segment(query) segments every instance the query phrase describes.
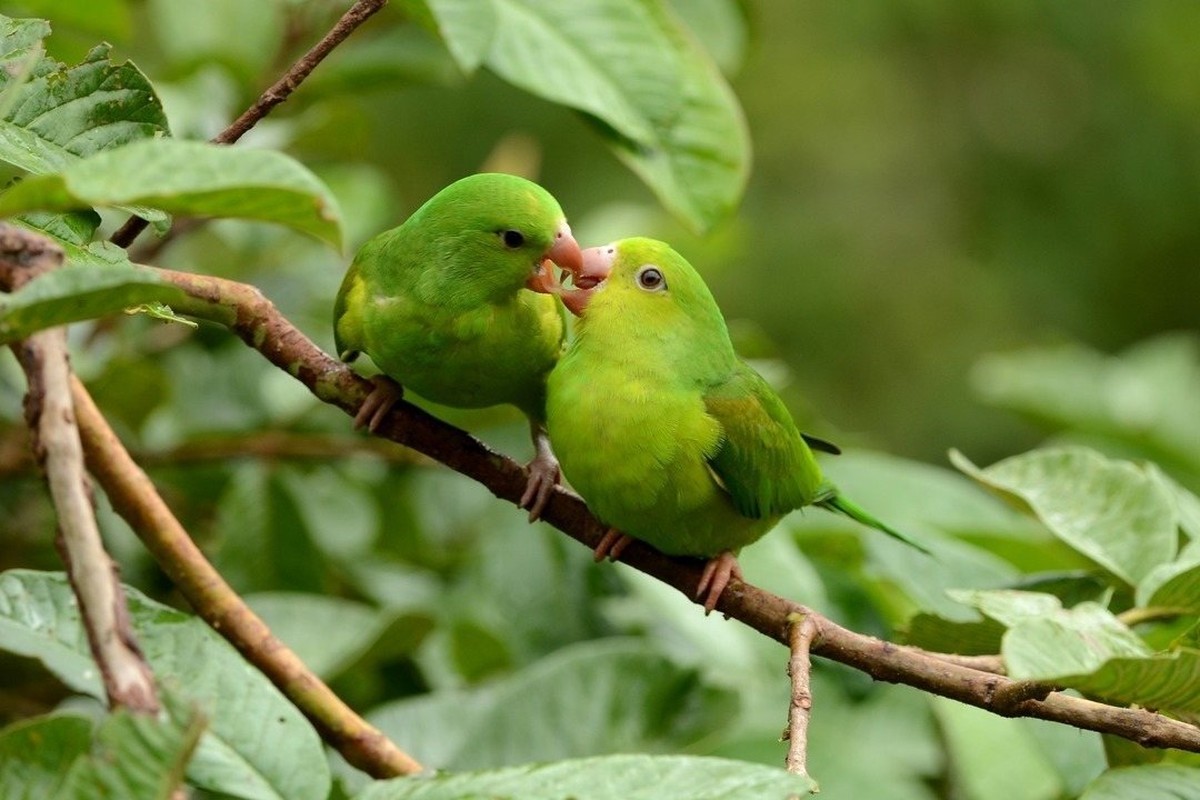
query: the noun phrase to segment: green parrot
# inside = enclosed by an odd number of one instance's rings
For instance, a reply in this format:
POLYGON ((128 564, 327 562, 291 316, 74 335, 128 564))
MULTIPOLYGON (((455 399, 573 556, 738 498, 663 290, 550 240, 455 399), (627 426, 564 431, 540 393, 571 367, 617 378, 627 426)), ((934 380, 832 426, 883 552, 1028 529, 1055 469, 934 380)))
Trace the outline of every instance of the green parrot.
POLYGON ((556 284, 551 263, 570 270, 581 268, 581 252, 557 201, 540 185, 509 174, 485 173, 468 176, 442 189, 399 226, 375 236, 360 249, 344 277, 334 308, 335 343, 339 356, 348 363, 365 351, 382 372, 355 418, 355 427, 374 431, 407 387, 428 400, 455 407, 472 408, 508 403, 515 406, 529 418, 535 450, 522 503, 536 520, 562 474, 545 432, 546 379, 564 349, 565 317, 554 298, 544 293, 556 284))
POLYGON ((576 335, 548 379, 547 429, 565 475, 600 520, 611 527, 595 551, 596 560, 617 558, 632 536, 668 554, 708 559, 697 593, 710 613, 731 577, 742 578, 735 552, 762 537, 786 512, 808 505, 826 507, 925 550, 845 498, 823 476, 812 449, 839 452, 833 444, 800 433, 781 399, 761 376, 735 355, 723 316, 704 281, 684 258, 662 242, 635 237, 583 252, 581 269, 572 270, 574 289, 553 289, 577 318, 576 335))

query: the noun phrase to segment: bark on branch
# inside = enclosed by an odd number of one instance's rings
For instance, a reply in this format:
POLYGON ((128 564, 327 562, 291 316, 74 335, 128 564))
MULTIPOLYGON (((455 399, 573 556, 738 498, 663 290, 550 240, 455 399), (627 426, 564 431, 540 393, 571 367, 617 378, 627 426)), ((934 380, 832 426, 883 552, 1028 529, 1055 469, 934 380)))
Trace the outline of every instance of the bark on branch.
MULTIPOLYGON (((110 708, 124 707, 136 712, 155 713, 160 709, 153 677, 135 638, 114 563, 104 549, 96 521, 70 390, 72 375, 67 352, 66 327, 44 330, 13 346, 29 383, 24 408, 33 453, 45 476, 58 520, 58 545, 77 604, 89 646, 100 673, 110 708)), ((43 237, 6 225, 0 227, 0 266, 10 290, 62 264, 63 252, 43 237)))
MULTIPOLYGON (((1123 737, 1147 747, 1171 747, 1200 753, 1200 728, 1150 711, 1112 706, 1016 682, 999 673, 999 666, 993 658, 964 658, 896 645, 843 628, 817 612, 743 582, 733 580, 716 606, 721 612, 788 646, 790 619, 799 614, 812 622, 811 653, 855 667, 878 680, 904 684, 1010 717, 1035 717, 1123 737)), ((161 274, 185 291, 189 299, 176 308, 181 312, 227 326, 270 361, 306 385, 315 396, 353 416, 371 388, 371 384, 328 355, 300 332, 253 286, 213 277, 162 270, 161 274)), ((401 400, 378 431, 380 435, 418 451, 483 484, 496 496, 517 504, 526 483, 524 468, 460 430, 401 400)), ((623 553, 622 561, 673 586, 691 600, 700 577, 702 561, 670 558, 635 540, 623 553)), ((606 531, 579 497, 560 487, 551 498, 541 518, 592 550, 606 531)))

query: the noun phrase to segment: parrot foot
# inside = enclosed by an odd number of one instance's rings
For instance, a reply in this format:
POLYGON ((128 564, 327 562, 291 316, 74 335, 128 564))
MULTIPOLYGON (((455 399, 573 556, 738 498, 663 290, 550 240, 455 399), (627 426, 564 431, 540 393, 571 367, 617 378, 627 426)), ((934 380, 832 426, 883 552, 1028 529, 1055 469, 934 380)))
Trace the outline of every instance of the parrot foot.
POLYGON ((531 523, 539 519, 554 489, 561 481, 561 471, 557 459, 550 453, 546 459, 540 454, 527 465, 528 477, 525 490, 519 502, 519 507, 529 509, 529 519, 531 523))
POLYGON ((718 600, 731 579, 743 580, 743 574, 736 558, 731 551, 723 551, 717 556, 709 560, 705 566, 694 597, 698 600, 704 595, 705 599, 704 606, 706 616, 713 611, 718 600))
POLYGON ((531 423, 531 434, 535 449, 535 457, 526 467, 528 475, 526 487, 518 505, 529 510, 529 523, 539 519, 554 489, 561 481, 562 475, 560 465, 551 448, 548 436, 543 426, 537 423, 531 423))
POLYGON ((623 551, 634 538, 623 534, 615 528, 610 528, 606 532, 594 550, 593 554, 595 563, 603 561, 606 557, 613 561, 617 561, 623 551))
POLYGON ((377 430, 390 410, 403 398, 404 391, 401 385, 385 375, 376 375, 370 379, 374 386, 372 390, 364 400, 354 419, 354 429, 359 430, 365 427, 373 433, 377 430))

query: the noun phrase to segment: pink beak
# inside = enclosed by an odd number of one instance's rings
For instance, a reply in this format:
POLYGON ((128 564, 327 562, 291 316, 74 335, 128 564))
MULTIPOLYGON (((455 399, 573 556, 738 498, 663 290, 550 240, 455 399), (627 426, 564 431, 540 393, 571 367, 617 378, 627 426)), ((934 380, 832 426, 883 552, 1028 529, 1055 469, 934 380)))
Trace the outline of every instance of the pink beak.
POLYGON ((546 253, 538 271, 527 280, 526 287, 536 292, 549 293, 557 293, 561 288, 553 269, 552 264, 574 273, 583 268, 583 260, 581 250, 567 223, 563 220, 556 231, 554 242, 546 253))
POLYGON ((581 265, 577 271, 573 271, 575 289, 561 291, 560 297, 564 305, 573 315, 582 316, 592 295, 601 288, 604 281, 609 277, 616 254, 616 248, 612 244, 599 247, 591 248, 582 252, 581 265))

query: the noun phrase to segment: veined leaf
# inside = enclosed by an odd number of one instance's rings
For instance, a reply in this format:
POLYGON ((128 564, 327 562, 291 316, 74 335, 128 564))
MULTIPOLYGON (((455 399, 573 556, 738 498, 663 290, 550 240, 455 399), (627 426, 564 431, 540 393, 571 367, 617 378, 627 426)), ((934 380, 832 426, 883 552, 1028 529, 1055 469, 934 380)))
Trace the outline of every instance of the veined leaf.
POLYGON ((283 224, 340 246, 342 233, 337 203, 327 187, 305 167, 280 152, 168 139, 138 141, 79 160, 56 173, 25 178, 0 196, 0 217, 35 210, 65 211, 96 206, 146 206, 185 216, 236 217, 283 224))
POLYGON ((405 778, 376 783, 357 796, 358 800, 462 800, 466 798, 519 798, 525 800, 739 800, 799 796, 815 790, 815 785, 807 776, 793 775, 777 768, 726 759, 685 756, 616 755, 509 768, 491 771, 438 776, 433 778, 405 778))
POLYGON ((61 796, 58 791, 72 762, 88 750, 91 741, 92 723, 85 718, 69 715, 54 715, 22 720, 0 731, 0 763, 5 766, 0 771, 0 796, 10 800, 37 800, 61 796))
POLYGON ((748 173, 751 147, 739 104, 709 55, 663 4, 649 0, 581 0, 567 4, 552 0, 497 0, 471 4, 470 14, 461 0, 426 0, 434 25, 461 67, 468 72, 481 63, 509 82, 536 95, 577 110, 591 118, 617 155, 653 189, 665 206, 691 226, 703 231, 728 214, 740 199, 748 173))
POLYGON ((64 169, 79 158, 138 139, 168 135, 168 124, 160 103, 148 80, 133 63, 114 64, 109 60, 107 44, 92 49, 83 61, 71 68, 41 54, 41 40, 50 32, 46 21, 33 19, 18 20, 0 16, 0 92, 4 92, 0 125, 0 159, 37 175, 64 169))
MULTIPOLYGON (((201 620, 151 601, 135 590, 125 588, 131 620, 144 653, 158 681, 187 702, 196 704, 212 721, 187 769, 188 782, 214 792, 255 800, 325 800, 331 780, 320 740, 306 720, 268 681, 201 620)), ((7 651, 38 659, 70 688, 100 698, 105 694, 82 627, 76 602, 64 575, 12 569, 0 575, 0 640, 7 651)))
POLYGON ((116 710, 103 718, 94 732, 90 719, 72 715, 43 716, 17 723, 0 733, 0 795, 7 800, 39 800, 52 797, 58 800, 89 800, 100 797, 117 797, 129 800, 169 800, 183 779, 185 767, 195 749, 205 725, 202 716, 187 708, 162 718, 137 715, 125 710, 116 710))
POLYGON ((1200 800, 1200 769, 1168 764, 1156 764, 1113 769, 1096 778, 1081 796, 1080 800, 1169 800, 1200 800))
POLYGON ((1175 555, 1178 533, 1178 511, 1175 501, 1155 474, 1130 462, 1112 460, 1086 448, 1074 447, 1036 450, 1003 461, 981 470, 955 450, 950 457, 955 466, 987 487, 1016 500, 1033 512, 1058 537, 1133 586, 1159 565, 1171 560, 1175 555))
POLYGON ((684 746, 711 732, 728 716, 733 699, 729 692, 705 685, 694 670, 679 667, 644 643, 625 639, 607 639, 569 646, 502 680, 467 691, 441 691, 385 705, 371 713, 371 720, 419 759, 435 768, 472 769, 508 766, 535 760, 560 759, 624 751, 684 746), (533 695, 540 699, 535 705, 528 703, 533 695))
POLYGON ((1139 606, 1176 609, 1182 612, 1200 614, 1200 540, 1194 540, 1185 548, 1176 561, 1161 565, 1147 575, 1137 587, 1136 599, 1139 606))
POLYGON ((0 296, 0 345, 23 339, 38 330, 119 313, 132 306, 153 302, 168 303, 177 302, 185 296, 180 289, 159 276, 153 269, 125 262, 107 265, 101 269, 78 266, 67 266, 38 277, 14 293, 0 296))
POLYGON ((1132 631, 1097 603, 1085 602, 1064 610, 1054 596, 1010 591, 957 592, 955 596, 1008 626, 1000 647, 1010 676, 1018 680, 1030 680, 1069 687, 1120 704, 1133 704, 1161 710, 1190 713, 1200 712, 1200 695, 1194 690, 1200 681, 1200 650, 1184 648, 1156 654, 1132 631))

